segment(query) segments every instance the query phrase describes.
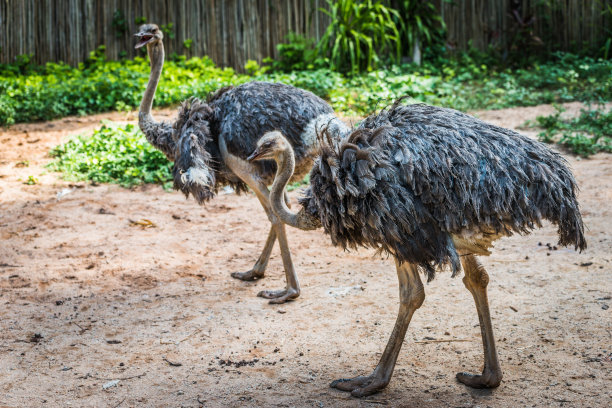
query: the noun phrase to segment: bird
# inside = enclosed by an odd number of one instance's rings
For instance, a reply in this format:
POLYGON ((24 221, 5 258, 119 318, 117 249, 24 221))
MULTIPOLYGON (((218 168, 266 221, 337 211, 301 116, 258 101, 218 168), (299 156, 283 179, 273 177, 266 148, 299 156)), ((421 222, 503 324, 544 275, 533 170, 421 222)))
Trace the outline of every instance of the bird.
POLYGON ((396 323, 380 361, 371 374, 332 382, 331 386, 360 398, 383 390, 390 381, 401 346, 413 314, 423 303, 425 296, 421 273, 431 282, 438 270, 449 266, 454 277, 464 270, 463 282, 474 298, 481 328, 484 351, 484 368, 481 374, 457 373, 458 382, 474 388, 495 388, 501 383, 502 374, 495 345, 487 295, 488 273, 478 257, 488 255, 495 239, 515 233, 526 234, 547 220, 558 226, 559 244, 573 246, 581 251, 587 247, 583 223, 576 195, 578 189, 575 179, 564 158, 541 143, 513 131, 490 124, 456 110, 422 104, 406 104, 401 100, 370 116, 343 138, 336 141, 325 128, 320 135, 320 150, 310 174, 310 183, 300 199, 300 211, 290 212, 282 199, 282 192, 293 171, 294 163, 291 145, 280 131, 270 132, 261 138, 248 160, 276 160, 277 171, 270 195, 272 209, 285 224, 304 230, 323 228, 334 244, 349 250, 368 246, 394 258, 399 281, 400 305, 396 323))
POLYGON ((273 291, 267 290, 259 292, 258 296, 270 299, 270 303, 282 303, 297 298, 300 293, 300 286, 293 264, 284 226, 273 213, 270 206, 268 185, 272 182, 275 171, 275 162, 250 163, 245 160, 261 136, 268 131, 281 130, 287 137, 292 146, 297 166, 293 179, 300 182, 311 167, 318 145, 317 132, 324 127, 335 127, 340 134, 349 128, 334 115, 334 111, 328 103, 310 92, 284 84, 254 81, 234 87, 223 87, 210 95, 205 102, 193 97, 182 103, 175 123, 157 122, 151 114, 152 103, 164 63, 163 33, 156 24, 145 24, 138 29, 136 49, 146 45, 151 65, 150 77, 139 108, 139 127, 152 145, 164 153, 169 160, 174 161, 173 170, 174 188, 181 191, 187 196, 191 195, 201 204, 211 199, 221 186, 230 186, 239 194, 250 189, 255 193, 266 213, 271 225, 263 250, 252 269, 246 272, 235 272, 230 275, 245 282, 263 278, 275 241, 278 240, 286 278, 286 289, 273 291))

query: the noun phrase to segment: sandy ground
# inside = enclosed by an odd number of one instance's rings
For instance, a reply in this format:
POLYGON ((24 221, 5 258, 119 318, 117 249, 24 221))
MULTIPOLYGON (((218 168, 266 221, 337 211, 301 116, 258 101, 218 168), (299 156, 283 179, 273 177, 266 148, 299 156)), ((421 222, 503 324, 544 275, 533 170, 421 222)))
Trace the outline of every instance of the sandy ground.
MULTIPOLYGON (((504 377, 498 390, 472 390, 454 381, 455 371, 480 371, 483 361, 479 326, 473 301, 460 280, 442 272, 426 288, 427 298, 414 317, 390 385, 381 394, 358 400, 328 386, 332 379, 370 373, 381 354, 394 322, 398 306, 397 283, 392 260, 376 258, 370 250, 346 253, 332 246, 324 233, 289 230, 289 238, 303 293, 297 301, 275 307, 254 295, 262 289, 276 289, 285 285, 281 261, 276 247, 265 279, 250 284, 232 279, 230 272, 248 270, 259 254, 268 230, 267 220, 254 196, 221 195, 206 207, 198 207, 192 200, 152 185, 130 190, 112 185, 71 184, 44 172, 48 149, 70 136, 97 128, 101 119, 133 120, 124 114, 114 113, 38 124, 18 125, 0 134, 0 406, 19 407, 93 406, 195 406, 418 407, 514 407, 519 406, 610 407, 612 400, 612 206, 612 156, 601 154, 585 161, 567 155, 582 189, 580 199, 588 232, 589 249, 581 255, 568 248, 555 248, 555 229, 549 225, 525 237, 516 236, 498 241, 493 255, 483 260, 491 276, 489 291, 493 320, 504 377), (155 225, 147 228, 129 222, 150 219, 155 225), (22 184, 31 174, 39 179, 39 185, 22 184)), ((514 129, 538 114, 553 113, 551 105, 476 113, 483 119, 514 129)), ((568 114, 577 114, 580 104, 568 104, 568 114)))

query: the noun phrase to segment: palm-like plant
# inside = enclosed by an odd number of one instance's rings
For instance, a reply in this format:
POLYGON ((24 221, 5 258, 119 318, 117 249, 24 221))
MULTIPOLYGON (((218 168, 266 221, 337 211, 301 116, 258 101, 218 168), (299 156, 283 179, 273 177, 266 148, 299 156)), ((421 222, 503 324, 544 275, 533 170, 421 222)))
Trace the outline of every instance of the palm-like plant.
POLYGON ((400 54, 400 35, 395 21, 400 17, 397 11, 384 5, 381 1, 367 0, 363 1, 353 0, 339 0, 335 1, 327 0, 329 10, 319 9, 331 18, 331 22, 317 46, 318 53, 328 57, 331 69, 339 71, 355 73, 364 69, 372 70, 380 61, 379 53, 389 53, 391 60, 399 60, 400 54))
POLYGON ((395 0, 390 3, 398 10, 401 17, 400 24, 402 41, 405 46, 405 50, 412 53, 412 58, 414 62, 420 65, 421 59, 421 44, 428 45, 442 37, 446 27, 444 22, 436 8, 434 2, 425 0, 395 0))

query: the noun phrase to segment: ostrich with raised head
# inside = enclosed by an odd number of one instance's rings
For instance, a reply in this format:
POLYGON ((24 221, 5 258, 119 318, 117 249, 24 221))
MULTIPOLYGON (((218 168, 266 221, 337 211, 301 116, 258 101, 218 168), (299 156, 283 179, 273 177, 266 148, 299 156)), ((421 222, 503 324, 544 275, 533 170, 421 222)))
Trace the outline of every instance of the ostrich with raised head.
POLYGON ((495 346, 486 290, 490 278, 477 256, 488 254, 494 240, 513 233, 526 234, 547 219, 558 226, 559 243, 583 250, 586 246, 581 216, 576 196, 576 182, 564 159, 542 144, 510 130, 491 125, 458 111, 420 104, 406 106, 398 102, 391 107, 364 120, 357 129, 339 142, 329 138, 331 130, 324 132, 321 150, 310 175, 310 185, 300 202, 302 207, 298 213, 291 213, 283 201, 283 189, 293 173, 294 159, 291 145, 280 132, 271 132, 260 139, 249 160, 274 159, 279 166, 270 196, 273 210, 282 221, 291 226, 302 229, 324 228, 334 244, 347 248, 372 247, 394 257, 400 285, 400 307, 395 326, 379 363, 371 375, 333 381, 331 386, 358 396, 370 395, 384 388, 389 382, 412 315, 422 305, 425 295, 419 272, 423 271, 429 280, 433 279, 436 269, 449 264, 454 276, 464 269, 463 282, 474 298, 481 328, 484 350, 484 368, 481 374, 458 373, 456 379, 469 386, 479 388, 499 386, 502 376, 495 346))
POLYGON ((270 303, 281 303, 299 297, 300 287, 292 262, 284 225, 273 213, 270 206, 268 185, 272 182, 275 171, 274 161, 250 163, 246 159, 260 137, 267 131, 281 130, 291 145, 297 169, 292 177, 296 180, 301 180, 311 167, 318 145, 316 134, 323 126, 335 128, 341 134, 346 126, 334 116, 332 108, 323 100, 310 92, 282 84, 259 82, 251 82, 235 87, 223 88, 207 99, 206 104, 194 98, 182 104, 176 123, 172 124, 156 121, 151 114, 153 100, 164 62, 163 34, 156 24, 144 24, 136 35, 139 40, 136 47, 146 46, 151 64, 150 78, 140 106, 139 115, 139 125, 149 142, 164 153, 173 163, 174 188, 180 190, 187 196, 191 193, 199 203, 207 201, 224 185, 232 186, 237 193, 245 192, 249 186, 259 199, 271 223, 271 227, 262 252, 252 269, 246 272, 232 273, 233 278, 249 281, 263 278, 274 243, 278 239, 286 278, 286 289, 274 291, 262 291, 257 295, 271 299, 270 303))

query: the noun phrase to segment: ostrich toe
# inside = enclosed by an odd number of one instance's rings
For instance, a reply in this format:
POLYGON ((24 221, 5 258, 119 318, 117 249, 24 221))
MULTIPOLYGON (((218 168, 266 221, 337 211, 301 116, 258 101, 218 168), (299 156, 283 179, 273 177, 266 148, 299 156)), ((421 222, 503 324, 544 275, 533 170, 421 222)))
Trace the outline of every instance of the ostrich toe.
POLYGON ((499 386, 501 381, 501 376, 494 372, 489 372, 485 370, 482 375, 472 374, 463 372, 455 374, 458 381, 470 387, 475 388, 495 388, 499 386))
POLYGON ((296 299, 300 294, 299 289, 289 288, 290 289, 278 290, 268 290, 260 291, 257 295, 258 297, 262 297, 267 299, 271 299, 269 303, 272 304, 281 304, 286 302, 292 300, 296 299))
POLYGON ((351 392, 351 395, 355 397, 362 397, 371 395, 379 392, 387 386, 389 381, 386 381, 378 376, 374 375, 368 376, 360 376, 349 379, 340 379, 333 381, 330 385, 330 387, 345 391, 351 392))
POLYGON ((258 280, 264 277, 264 271, 254 268, 246 272, 234 272, 230 274, 233 278, 245 281, 253 281, 258 280))

